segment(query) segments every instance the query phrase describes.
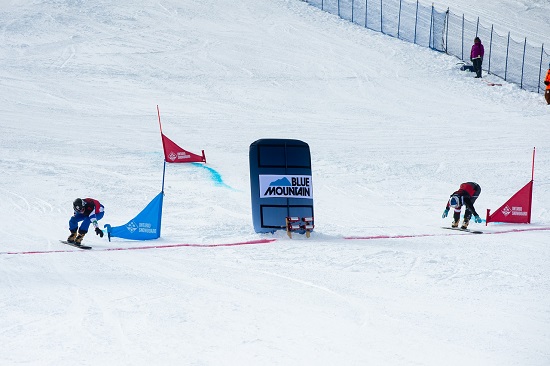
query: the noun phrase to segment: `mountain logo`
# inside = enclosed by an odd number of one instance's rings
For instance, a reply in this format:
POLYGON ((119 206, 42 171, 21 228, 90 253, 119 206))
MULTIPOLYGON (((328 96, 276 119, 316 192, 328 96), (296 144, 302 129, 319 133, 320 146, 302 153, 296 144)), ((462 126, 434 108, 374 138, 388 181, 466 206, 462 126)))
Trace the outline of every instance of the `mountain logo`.
POLYGON ((260 198, 299 198, 312 199, 312 193, 311 176, 307 175, 259 175, 260 185, 260 198))
POLYGON ((291 185, 291 183, 286 176, 282 178, 277 180, 270 183, 269 186, 275 187, 278 186, 290 187, 291 185))

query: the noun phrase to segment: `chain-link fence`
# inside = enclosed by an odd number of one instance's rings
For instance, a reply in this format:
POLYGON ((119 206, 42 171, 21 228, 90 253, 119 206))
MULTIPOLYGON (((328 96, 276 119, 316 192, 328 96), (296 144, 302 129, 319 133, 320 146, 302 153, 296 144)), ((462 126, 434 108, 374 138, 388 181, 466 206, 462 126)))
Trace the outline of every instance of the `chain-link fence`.
POLYGON ((480 38, 485 48, 483 67, 487 72, 517 85, 526 90, 539 93, 544 92, 545 87, 543 83, 547 68, 550 68, 550 54, 544 49, 544 45, 536 46, 529 44, 526 38, 522 41, 517 41, 511 38, 510 34, 501 35, 494 31, 493 24, 489 27, 482 24, 479 18, 474 21, 466 19, 464 15, 455 14, 449 10, 440 12, 433 7, 401 0, 304 0, 309 4, 366 28, 413 43, 455 56, 464 61, 469 61, 471 47, 476 36, 480 38))

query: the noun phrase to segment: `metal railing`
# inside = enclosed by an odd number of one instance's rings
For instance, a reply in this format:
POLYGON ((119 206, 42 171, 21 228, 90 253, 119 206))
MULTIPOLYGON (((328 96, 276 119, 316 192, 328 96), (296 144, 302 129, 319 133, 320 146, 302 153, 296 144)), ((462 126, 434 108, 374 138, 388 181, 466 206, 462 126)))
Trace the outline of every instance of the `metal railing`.
POLYGON ((485 53, 483 65, 484 70, 509 82, 519 85, 521 89, 539 93, 544 92, 545 87, 543 83, 546 72, 546 67, 550 62, 550 55, 544 48, 544 44, 535 46, 528 43, 527 38, 522 41, 516 41, 508 34, 503 36, 494 31, 494 25, 488 26, 482 24, 479 18, 473 21, 465 18, 464 14, 460 15, 449 11, 438 11, 433 6, 428 6, 403 0, 303 0, 313 6, 364 27, 396 38, 454 56, 464 61, 469 61, 470 49, 476 36, 480 38, 485 47, 485 53))

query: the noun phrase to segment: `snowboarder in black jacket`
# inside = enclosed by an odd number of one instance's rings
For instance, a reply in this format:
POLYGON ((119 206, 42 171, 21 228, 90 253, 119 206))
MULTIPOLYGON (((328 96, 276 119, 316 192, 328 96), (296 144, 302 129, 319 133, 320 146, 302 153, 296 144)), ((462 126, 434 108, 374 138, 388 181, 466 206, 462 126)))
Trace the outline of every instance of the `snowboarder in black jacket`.
POLYGON ((476 182, 467 182, 461 184, 458 190, 452 193, 448 201, 445 209, 441 218, 446 218, 452 206, 454 210, 452 226, 454 228, 458 227, 459 223, 462 206, 466 206, 463 223, 460 229, 467 229, 472 213, 474 216, 475 223, 481 223, 482 221, 474 207, 474 203, 481 192, 481 187, 476 182))

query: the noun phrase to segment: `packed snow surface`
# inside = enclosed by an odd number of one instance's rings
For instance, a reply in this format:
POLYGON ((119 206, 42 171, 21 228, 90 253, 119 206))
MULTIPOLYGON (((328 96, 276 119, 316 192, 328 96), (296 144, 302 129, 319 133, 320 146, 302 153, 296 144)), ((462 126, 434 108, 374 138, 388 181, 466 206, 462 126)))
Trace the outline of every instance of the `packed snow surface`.
MULTIPOLYGON (((0 172, 0 365, 503 365, 541 366, 550 364, 550 111, 541 94, 529 93, 512 84, 493 86, 458 69, 457 59, 359 27, 298 0, 184 1, 137 1, 13 0, 0 3, 0 172), (261 138, 294 138, 310 144, 316 227, 311 236, 255 233, 252 223, 248 154, 250 144, 261 138), (146 242, 100 238, 91 231, 83 241, 94 249, 85 252, 58 242, 67 237, 73 199, 93 196, 106 206, 102 224, 123 225, 134 217, 162 190, 164 160, 157 116, 158 104, 165 135, 190 152, 205 150, 208 170, 198 164, 166 165, 161 239, 146 242), (536 146, 531 224, 469 224, 483 236, 441 229, 452 221, 440 218, 448 198, 461 182, 476 181, 483 189, 475 207, 483 219, 487 209, 496 210, 531 179, 533 150, 536 146)), ((451 5, 438 0, 435 5, 486 18, 505 30, 542 42, 549 36, 550 5, 548 1, 494 1, 454 0, 451 5)))

